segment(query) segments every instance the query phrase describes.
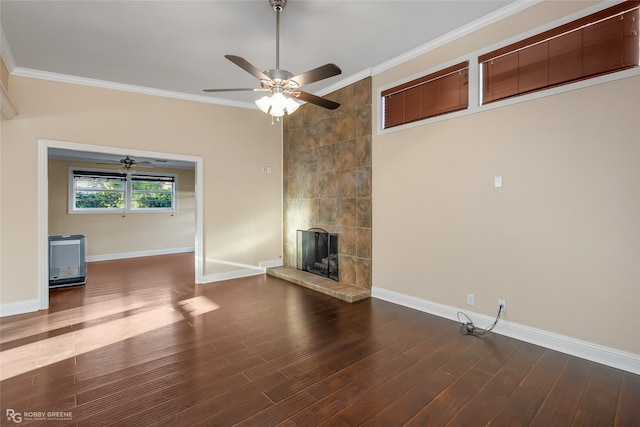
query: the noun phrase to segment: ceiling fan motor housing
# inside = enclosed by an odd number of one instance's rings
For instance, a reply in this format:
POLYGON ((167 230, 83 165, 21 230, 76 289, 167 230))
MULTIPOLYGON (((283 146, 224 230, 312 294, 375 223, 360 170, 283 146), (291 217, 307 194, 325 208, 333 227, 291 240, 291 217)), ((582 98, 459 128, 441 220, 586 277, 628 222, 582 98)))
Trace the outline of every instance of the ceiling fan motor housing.
POLYGON ((269 0, 270 3, 273 9, 277 12, 279 12, 283 10, 286 5, 287 1, 285 0, 269 0))

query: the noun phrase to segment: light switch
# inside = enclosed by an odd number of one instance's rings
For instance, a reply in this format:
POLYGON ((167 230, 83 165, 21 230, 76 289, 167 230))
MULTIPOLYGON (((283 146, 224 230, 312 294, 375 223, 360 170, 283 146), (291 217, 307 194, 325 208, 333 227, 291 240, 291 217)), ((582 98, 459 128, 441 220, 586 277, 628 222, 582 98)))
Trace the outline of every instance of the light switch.
POLYGON ((494 176, 494 187, 497 188, 502 188, 503 186, 503 177, 501 176, 494 176))

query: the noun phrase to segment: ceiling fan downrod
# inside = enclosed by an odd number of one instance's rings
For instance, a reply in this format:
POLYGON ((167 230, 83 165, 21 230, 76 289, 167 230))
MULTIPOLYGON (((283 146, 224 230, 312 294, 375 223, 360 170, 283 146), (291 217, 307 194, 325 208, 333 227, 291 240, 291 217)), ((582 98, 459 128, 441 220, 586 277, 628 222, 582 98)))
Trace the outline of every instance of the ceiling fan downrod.
POLYGON ((279 44, 280 34, 280 13, 286 5, 287 1, 285 0, 269 0, 269 3, 276 13, 276 61, 275 70, 279 70, 279 44))

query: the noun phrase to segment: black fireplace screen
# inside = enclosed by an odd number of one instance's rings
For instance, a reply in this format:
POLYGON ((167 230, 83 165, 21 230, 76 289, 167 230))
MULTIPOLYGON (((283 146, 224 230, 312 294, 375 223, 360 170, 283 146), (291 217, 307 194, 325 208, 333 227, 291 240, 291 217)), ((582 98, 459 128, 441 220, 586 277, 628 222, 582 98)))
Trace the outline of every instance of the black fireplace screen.
POLYGON ((338 235, 330 233, 318 228, 313 228, 308 230, 297 230, 297 269, 305 271, 339 281, 338 246, 338 235))

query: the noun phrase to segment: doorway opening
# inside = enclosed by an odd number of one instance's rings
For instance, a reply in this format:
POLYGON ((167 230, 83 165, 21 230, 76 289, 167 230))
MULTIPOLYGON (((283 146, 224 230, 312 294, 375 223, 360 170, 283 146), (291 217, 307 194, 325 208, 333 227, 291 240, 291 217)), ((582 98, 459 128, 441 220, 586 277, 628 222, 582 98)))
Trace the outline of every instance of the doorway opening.
POLYGON ((91 164, 98 163, 100 159, 112 159, 122 157, 123 153, 140 158, 152 158, 157 160, 159 164, 177 164, 193 168, 194 180, 195 225, 194 246, 190 249, 194 251, 195 274, 194 283, 203 283, 204 262, 203 257, 203 157, 164 153, 104 146, 100 146, 48 140, 38 140, 38 228, 39 246, 38 257, 39 285, 38 300, 40 309, 47 309, 49 305, 49 217, 49 162, 51 155, 60 156, 65 155, 77 161, 85 161, 91 164))

